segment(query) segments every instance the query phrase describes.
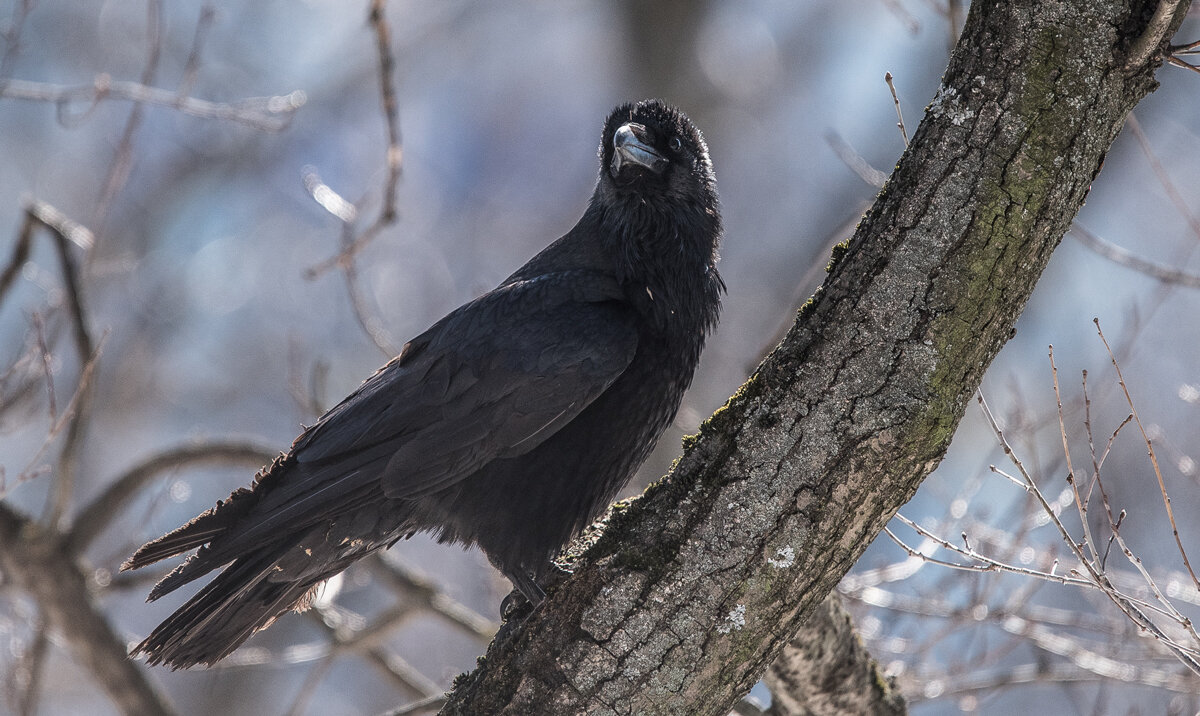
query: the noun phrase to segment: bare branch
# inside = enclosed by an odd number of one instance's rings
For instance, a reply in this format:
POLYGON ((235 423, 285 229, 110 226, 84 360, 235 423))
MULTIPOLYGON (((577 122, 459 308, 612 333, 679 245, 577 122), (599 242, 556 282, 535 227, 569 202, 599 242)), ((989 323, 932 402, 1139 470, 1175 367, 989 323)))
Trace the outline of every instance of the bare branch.
MULTIPOLYGON (((395 62, 391 52, 390 27, 385 16, 386 3, 382 0, 372 0, 369 17, 370 24, 375 30, 380 72, 381 104, 383 109, 388 141, 385 154, 386 172, 382 196, 382 206, 379 214, 369 226, 356 236, 348 229, 343 235, 343 246, 337 255, 315 265, 308 270, 308 278, 314 278, 337 265, 346 271, 354 256, 372 241, 385 228, 397 221, 396 201, 399 181, 402 171, 403 152, 397 100, 394 87, 395 62)), ((352 223, 358 212, 345 209, 348 203, 318 180, 309 191, 314 199, 346 225, 352 223), (338 201, 329 201, 330 194, 338 201)), ((306 188, 310 188, 310 179, 306 176, 306 188)), ((315 177, 315 170, 306 173, 315 177)))
POLYGON ((4 36, 6 47, 4 53, 0 60, 0 93, 1 95, 21 46, 21 35, 26 18, 33 5, 33 0, 22 0, 13 3, 13 14, 4 36))
MULTIPOLYGON (((1179 213, 1187 222, 1194 237, 1200 240, 1200 220, 1192 210, 1192 205, 1182 194, 1153 149, 1148 138, 1142 128, 1136 114, 1131 112, 1127 124, 1139 145, 1158 181, 1169 199, 1179 213)), ((1188 246, 1189 253, 1194 250, 1194 246, 1188 246)))
POLYGON ((981 394, 978 400, 989 423, 1008 457, 1018 469, 1030 491, 1034 495, 1086 572, 1089 581, 1097 587, 1133 622, 1156 638, 1162 644, 1174 652, 1178 659, 1190 669, 1200 674, 1200 663, 1196 658, 1200 653, 1190 648, 1182 647, 1169 638, 1141 609, 1149 609, 1174 618, 1172 606, 1165 610, 1154 605, 1131 598, 1116 589, 1106 575, 1085 558, 1081 545, 1072 538, 1055 511, 1047 501, 1008 443, 981 394))
MULTIPOLYGON (((25 476, 49 470, 46 467, 37 464, 56 438, 66 429, 68 434, 59 458, 60 464, 69 447, 72 451, 79 438, 79 416, 83 410, 82 405, 91 390, 95 367, 104 343, 103 338, 96 350, 82 366, 77 386, 72 397, 56 422, 51 424, 41 445, 29 462, 18 481, 23 481, 25 476)), ((57 502, 53 489, 48 507, 57 502)), ((56 489, 61 478, 54 483, 56 489)), ((0 498, 4 493, 0 491, 0 498)))
POLYGON ((23 656, 22 663, 18 670, 24 672, 25 681, 20 706, 22 716, 32 716, 36 713, 42 678, 45 672, 45 666, 49 643, 49 627, 44 618, 39 617, 36 621, 34 641, 23 656))
POLYGON ((1154 12, 1141 35, 1136 38, 1129 50, 1129 55, 1124 67, 1127 72, 1132 72, 1144 64, 1163 48, 1170 39, 1171 30, 1178 25, 1177 15, 1188 12, 1189 3, 1178 0, 1160 0, 1156 3, 1154 12))
POLYGON ((901 107, 893 81, 893 75, 888 70, 884 78, 891 94, 893 100, 898 121, 897 126, 901 134, 905 147, 909 145, 909 140, 902 113, 901 107))
POLYGON ((200 118, 230 121, 268 132, 279 132, 289 127, 294 114, 307 100, 305 93, 299 89, 285 95, 248 98, 232 103, 219 103, 191 97, 180 97, 178 91, 148 86, 137 82, 114 80, 107 74, 99 74, 90 85, 61 85, 13 79, 4 82, 0 89, 0 97, 4 98, 53 103, 57 105, 59 121, 69 125, 90 114, 101 102, 112 99, 136 102, 152 106, 171 108, 187 115, 200 118), (70 107, 85 102, 88 108, 81 114, 68 114, 70 107))
POLYGON ((1200 582, 1191 566, 1180 537, 1171 503, 1151 440, 1148 435, 1132 402, 1130 394, 1119 365, 1100 327, 1098 319, 1092 319, 1117 374, 1118 380, 1134 420, 1146 444, 1149 457, 1159 486, 1165 509, 1180 555, 1196 589, 1200 591, 1200 582))
POLYGON ((387 175, 383 195, 383 207, 379 219, 380 223, 391 224, 397 219, 396 202, 396 195, 402 167, 402 142, 399 122, 398 105, 394 87, 394 68, 395 64, 391 51, 390 27, 385 16, 386 0, 372 0, 370 12, 370 23, 375 30, 380 68, 380 83, 382 102, 387 130, 388 142, 386 155, 387 161, 387 175))
POLYGON ((183 73, 183 77, 177 90, 177 96, 181 98, 187 98, 198 77, 200 64, 200 57, 202 49, 215 18, 215 11, 211 5, 205 4, 201 9, 196 25, 191 49, 188 56, 183 73))
MULTIPOLYGON (((58 257, 67 305, 71 320, 77 356, 81 366, 79 383, 68 409, 63 417, 68 421, 57 467, 58 476, 48 498, 46 511, 52 525, 64 514, 73 489, 76 452, 82 441, 93 385, 91 378, 98 353, 89 330, 80 283, 79 269, 71 247, 90 248, 94 240, 92 233, 45 202, 30 199, 26 203, 25 216, 11 263, 0 276, 0 302, 21 264, 25 262, 36 227, 48 230, 58 257)), ((61 429, 61 423, 55 423, 43 446, 43 450, 61 429)))
POLYGON ((427 697, 398 708, 390 710, 378 716, 408 716, 415 714, 435 711, 439 709, 445 704, 447 699, 444 694, 427 697))
MULTIPOLYGON (((103 235, 108 216, 114 199, 127 182, 132 167, 134 137, 143 120, 145 106, 139 102, 134 102, 115 151, 94 210, 91 223, 97 234, 103 235)), ((162 0, 147 0, 147 13, 148 56, 140 81, 143 86, 153 86, 158 70, 162 50, 163 16, 162 0)))
POLYGON ((496 633, 500 625, 451 598, 422 575, 406 565, 396 556, 389 552, 385 555, 376 554, 369 558, 368 563, 376 575, 381 576, 404 602, 411 603, 440 617, 465 634, 486 643, 496 633))
POLYGON ((126 645, 114 632, 91 597, 85 578, 55 532, 44 528, 0 501, 0 565, 6 577, 33 595, 54 628, 68 639, 81 663, 92 673, 98 685, 106 691, 116 707, 129 716, 167 716, 172 710, 139 668, 126 657, 126 645))
POLYGON ((826 141, 841 161, 865 183, 878 189, 883 187, 887 180, 888 175, 872 166, 837 132, 830 130, 824 134, 826 141))
POLYGON ((235 465, 258 468, 274 459, 276 452, 260 444, 244 441, 202 441, 169 449, 148 457, 115 479, 106 490, 80 511, 64 541, 67 548, 74 553, 81 554, 109 523, 119 515, 125 504, 149 482, 164 473, 185 468, 220 465, 235 465))
POLYGON ((386 228, 397 221, 396 198, 402 167, 403 153, 397 100, 394 88, 395 63, 391 53, 391 30, 385 16, 386 3, 381 0, 372 0, 369 21, 375 32, 379 59, 381 99, 388 139, 385 155, 386 170, 380 212, 370 225, 356 234, 353 225, 361 206, 351 204, 319 180, 314 169, 306 169, 304 181, 314 199, 342 223, 341 248, 337 254, 309 268, 306 274, 311 280, 335 267, 341 268, 356 320, 367 335, 387 357, 394 356, 399 350, 379 320, 368 309, 360 288, 353 258, 386 228))
POLYGON ((1048 350, 1057 409, 1063 452, 1067 467, 1067 481, 1071 488, 1077 510, 1079 511, 1084 538, 1084 544, 1087 549, 1087 557, 1098 570, 1099 560, 1098 551, 1091 533, 1090 522, 1087 516, 1087 502, 1082 498, 1079 488, 1070 453, 1063 411, 1061 393, 1059 385, 1057 367, 1054 361, 1053 346, 1049 346, 1048 350))
POLYGON ((1200 288, 1200 276, 1152 262, 1128 250, 1101 238, 1077 222, 1072 227, 1070 234, 1086 247, 1098 254, 1118 264, 1128 267, 1166 284, 1180 285, 1190 288, 1200 288))
POLYGON ((40 354, 46 385, 49 416, 52 425, 58 421, 53 375, 53 358, 46 342, 44 321, 39 313, 33 312, 32 317, 38 349, 40 354))

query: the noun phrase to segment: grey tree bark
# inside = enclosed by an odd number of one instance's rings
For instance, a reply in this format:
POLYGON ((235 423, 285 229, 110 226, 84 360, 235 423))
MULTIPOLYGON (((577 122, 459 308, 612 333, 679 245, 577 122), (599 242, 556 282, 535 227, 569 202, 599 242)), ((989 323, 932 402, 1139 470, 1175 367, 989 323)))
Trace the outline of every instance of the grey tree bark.
POLYGON ((844 249, 836 252, 825 284, 800 312, 790 332, 731 400, 702 426, 669 476, 635 500, 614 506, 605 525, 574 556, 573 573, 524 624, 501 632, 477 670, 457 681, 443 714, 722 714, 756 682, 884 525, 942 458, 970 397, 1012 329, 1047 261, 1078 210, 1128 112, 1151 90, 1167 42, 1187 12, 1187 0, 1023 0, 974 2, 940 88, 894 173, 844 249))

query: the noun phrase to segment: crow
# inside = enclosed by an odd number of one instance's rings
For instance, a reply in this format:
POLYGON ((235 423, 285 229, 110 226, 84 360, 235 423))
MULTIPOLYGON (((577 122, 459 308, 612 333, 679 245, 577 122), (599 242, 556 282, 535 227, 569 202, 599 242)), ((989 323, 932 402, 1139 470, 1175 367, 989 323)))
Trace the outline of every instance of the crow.
POLYGON ((318 586, 356 561, 418 532, 431 532, 442 542, 477 545, 533 606, 546 596, 537 583, 563 545, 595 519, 643 462, 677 412, 708 335, 716 325, 724 285, 715 267, 722 228, 714 175, 705 140, 686 115, 658 99, 617 106, 603 126, 597 186, 579 222, 495 288, 448 314, 405 345, 400 353, 303 433, 252 481, 178 529, 142 546, 121 568, 135 569, 199 548, 151 589, 150 602, 221 567, 226 567, 130 652, 173 669, 214 664, 285 612, 307 608, 318 586))

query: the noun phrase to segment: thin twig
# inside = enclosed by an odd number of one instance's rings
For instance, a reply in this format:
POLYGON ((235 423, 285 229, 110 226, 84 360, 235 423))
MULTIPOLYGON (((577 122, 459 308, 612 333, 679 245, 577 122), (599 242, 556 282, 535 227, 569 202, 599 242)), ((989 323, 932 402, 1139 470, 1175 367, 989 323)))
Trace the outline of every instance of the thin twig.
POLYGON ((1169 56, 1166 61, 1169 65, 1185 69, 1200 74, 1200 67, 1191 64, 1175 56, 1169 56))
POLYGON ((1192 204, 1179 189, 1154 151, 1149 139, 1142 128, 1135 112, 1131 112, 1126 121, 1126 125, 1132 132, 1157 179, 1169 199, 1178 212, 1186 221, 1194 237, 1200 239, 1200 218, 1195 215, 1192 204))
POLYGON ((340 652, 345 649, 351 649, 362 658, 377 668, 394 683, 420 698, 442 693, 443 689, 419 671, 406 660, 374 643, 367 643, 353 647, 343 646, 346 636, 330 625, 327 619, 321 617, 322 608, 317 606, 310 612, 313 616, 312 622, 325 632, 332 652, 340 652))
POLYGON ((33 231, 36 224, 27 215, 13 247, 13 250, 8 262, 0 274, 0 303, 2 303, 5 296, 28 259, 31 250, 33 231))
MULTIPOLYGON (((383 229, 397 221, 397 192, 403 166, 403 150, 397 99, 394 87, 395 61, 391 52, 390 28, 385 15, 386 3, 382 0, 372 0, 368 20, 375 31, 380 73, 381 105, 383 110, 387 135, 387 145, 385 155, 386 172, 380 213, 370 225, 356 236, 351 232, 344 232, 342 246, 338 254, 309 268, 307 274, 310 280, 336 266, 346 270, 352 258, 376 238, 383 229)), ((310 189, 310 193, 319 204, 345 224, 353 222, 358 211, 346 211, 347 202, 323 184, 318 185, 329 192, 310 189), (331 193, 338 200, 329 201, 331 193)), ((310 182, 307 176, 304 183, 308 189, 310 182)), ((310 172, 315 177, 315 169, 310 172)))
MULTIPOLYGON (((977 393, 977 400, 988 423, 1007 456, 1017 469, 1046 514, 1058 530, 1063 540, 1082 565, 1093 583, 1133 622, 1156 637, 1159 641, 1170 648, 1171 642, 1156 624, 1141 611, 1143 607, 1171 616, 1169 612, 1162 612, 1161 608, 1129 597, 1116 590, 1106 576, 1087 560, 1079 543, 1074 540, 1011 447, 981 393, 977 393)), ((1189 668, 1200 673, 1200 663, 1190 656, 1176 651, 1177 658, 1189 668)))
POLYGON ((126 645, 102 614, 88 590, 86 580, 74 558, 62 548, 57 533, 14 510, 6 502, 0 501, 0 569, 8 579, 32 596, 57 632, 66 637, 79 664, 88 670, 122 713, 150 716, 165 716, 173 711, 143 671, 126 657, 126 645))
POLYGON ((359 283, 359 279, 356 265, 351 261, 342 268, 344 280, 351 303, 352 311, 358 324, 384 355, 389 358, 399 353, 399 348, 394 342, 391 335, 383 326, 381 321, 369 311, 359 283))
MULTIPOLYGON (((1085 509, 1089 503, 1093 489, 1098 487, 1111 531, 1103 554, 1099 559, 1100 568, 1103 573, 1106 569, 1108 556, 1112 545, 1118 536, 1117 531, 1127 514, 1123 509, 1114 522, 1111 505, 1101 478, 1101 468, 1114 440, 1121 429, 1128 424, 1132 416, 1127 416, 1110 437, 1102 456, 1097 456, 1095 447, 1090 414, 1091 401, 1087 389, 1087 371, 1083 370, 1081 380, 1085 413, 1084 425, 1091 457, 1093 473, 1084 502, 1085 509)), ((1086 520, 1086 510, 1082 510, 1081 517, 1086 520)), ((1063 432, 1064 446, 1066 439, 1064 428, 1063 432)))
MULTIPOLYGON (((1141 561, 1126 544, 1120 533, 1120 528, 1126 515, 1124 509, 1115 519, 1108 496, 1100 476, 1100 463, 1095 454, 1095 449, 1091 439, 1090 424, 1090 402, 1086 390, 1086 370, 1083 377, 1085 412, 1085 422, 1088 432, 1093 465, 1093 481, 1099 490, 1111 533, 1108 545, 1102 558, 1097 559, 1102 574, 1104 571, 1109 548, 1115 540, 1125 556, 1140 574, 1152 593, 1170 617, 1183 626, 1196 643, 1200 645, 1200 636, 1196 632, 1190 620, 1180 613, 1169 600, 1165 597, 1155 581, 1144 567, 1141 561)), ((1087 530, 1086 502, 1085 502, 1080 514, 1087 530)), ((1065 450, 1066 444, 1066 432, 1063 426, 1062 434, 1065 450)), ((1075 503, 1079 504, 1078 492, 1075 503)), ((1057 395, 1057 380, 1055 386, 1057 395)))
POLYGON ((52 206, 39 200, 30 199, 25 202, 24 218, 10 259, 0 274, 0 304, 31 253, 32 242, 38 228, 47 229, 58 257, 68 306, 74 325, 74 336, 77 355, 81 361, 93 352, 92 342, 84 316, 83 303, 79 288, 78 271, 71 249, 71 245, 84 249, 90 248, 94 241, 92 232, 85 227, 71 220, 52 206))
POLYGON ((329 367, 328 363, 322 360, 316 360, 306 369, 300 347, 294 340, 289 340, 287 356, 287 384, 289 393, 300 411, 302 421, 307 421, 323 414, 327 408, 325 396, 329 367))
POLYGON ((390 27, 385 16, 386 0, 372 0, 369 19, 376 32, 377 47, 379 56, 381 96, 387 130, 388 142, 386 157, 387 161, 387 178, 385 184, 383 200, 384 204, 379 221, 388 224, 392 223, 397 219, 396 202, 397 188, 403 165, 402 138, 400 128, 397 99, 394 87, 394 73, 395 63, 391 51, 390 27))
MULTIPOLYGON (((302 181, 306 190, 318 204, 344 224, 352 224, 358 216, 358 210, 354 203, 347 200, 321 180, 316 168, 307 166, 302 169, 302 181)), ((324 270, 340 264, 345 259, 340 254, 308 270, 307 277, 311 279, 316 277, 324 270)))
POLYGON ((887 528, 885 530, 890 538, 911 556, 934 564, 964 571, 977 572, 1008 572, 1066 585, 1086 587, 1097 587, 1093 583, 1085 579, 1012 565, 993 559, 972 549, 961 547, 938 536, 898 513, 895 517, 923 537, 936 543, 940 546, 979 563, 980 564, 964 564, 942 560, 926 555, 906 544, 887 528))
POLYGON ((38 228, 46 229, 58 257, 67 305, 73 324, 75 345, 77 357, 82 363, 95 349, 85 318, 84 304, 80 287, 79 270, 71 246, 87 250, 94 244, 94 236, 89 229, 73 221, 48 203, 33 198, 25 201, 24 219, 13 255, 0 277, 0 302, 29 255, 33 238, 38 228))
POLYGON ((402 167, 403 154, 397 101, 394 86, 395 62, 391 54, 390 27, 386 19, 384 0, 372 0, 369 21, 375 32, 379 57, 381 100, 387 131, 386 168, 381 210, 369 226, 356 234, 353 223, 360 212, 360 207, 347 201, 320 180, 315 169, 305 169, 304 182, 312 198, 342 223, 341 248, 336 255, 310 267, 305 274, 311 280, 336 266, 341 269, 355 319, 374 344, 388 357, 396 355, 398 348, 380 322, 368 309, 358 281, 358 275, 354 260, 356 255, 397 219, 396 198, 402 167))
MULTIPOLYGON (((1178 616, 1177 610, 1165 600, 1138 560, 1134 563, 1159 602, 1165 604, 1161 607, 1134 599, 1118 591, 1112 584, 1108 577, 1085 558, 1081 545, 1072 539, 1067 530, 1011 448, 980 392, 977 399, 989 424, 1009 459, 1014 464, 1047 515, 1059 531, 1063 539, 1088 573, 1090 579, 1131 621, 1173 652, 1180 662, 1200 675, 1200 663, 1195 656, 1200 653, 1189 647, 1182 647, 1169 638, 1142 610, 1147 609, 1176 620, 1189 631, 1193 632, 1190 623, 1178 616)), ((1117 531, 1118 544, 1124 545, 1117 531)))
MULTIPOLYGON (((952 603, 942 595, 930 594, 911 594, 874 587, 855 589, 847 588, 843 582, 837 589, 843 597, 898 613, 925 617, 947 619, 971 613, 973 605, 956 600, 952 603)), ((1114 620, 1101 618, 1096 615, 1031 603, 1027 598, 1014 601, 1014 609, 988 609, 987 619, 997 621, 1016 615, 1030 622, 1096 633, 1099 637, 1112 638, 1119 636, 1122 632, 1114 627, 1114 620)), ((1034 586, 1044 584, 1042 580, 1027 580, 1026 584, 1034 586)))
POLYGON ((905 147, 909 145, 909 140, 902 114, 901 106, 893 82, 893 76, 889 71, 885 73, 885 81, 891 94, 894 104, 898 120, 897 126, 900 130, 905 147))
POLYGON ((1082 499, 1078 486, 1069 448, 1057 371, 1057 367, 1054 360, 1052 344, 1048 350, 1053 382, 1053 389, 1056 401, 1062 446, 1067 468, 1067 480, 1072 490, 1076 507, 1080 515, 1085 545, 1092 561, 1098 561, 1098 552, 1091 533, 1090 524, 1087 515, 1087 503, 1082 499))
POLYGON ((43 675, 49 650, 49 625, 41 614, 36 621, 34 640, 25 654, 23 659, 27 677, 21 700, 21 716, 33 716, 37 710, 43 675))
POLYGON ((188 56, 180 83, 176 90, 177 96, 180 100, 186 99, 194 86, 199 74, 201 52, 207 37, 208 32, 212 25, 216 14, 212 6, 206 3, 201 9, 195 28, 192 46, 188 56))
POLYGON ((146 484, 165 473, 181 469, 205 466, 243 466, 253 468, 260 467, 274 459, 276 452, 258 443, 231 440, 193 443, 164 450, 143 460, 112 481, 104 491, 80 511, 64 541, 72 553, 81 554, 89 545, 120 513, 128 501, 135 497, 146 484))
POLYGON ((1171 54, 1189 55, 1194 54, 1200 54, 1200 41, 1195 41, 1181 45, 1171 45, 1168 49, 1171 54))
MULTIPOLYGON (((134 102, 117 145, 93 213, 90 223, 97 235, 103 236, 113 202, 128 180, 133 162, 133 147, 135 135, 143 120, 145 107, 141 102, 134 102)), ((147 13, 148 56, 139 82, 145 86, 153 86, 158 70, 162 53, 163 13, 162 0, 147 0, 147 13)))
POLYGON ((1123 392, 1135 422, 1146 444, 1148 453, 1158 482, 1166 513, 1168 517, 1177 546, 1186 569, 1192 580, 1195 587, 1200 591, 1200 582, 1191 566, 1180 537, 1171 503, 1152 443, 1136 411, 1119 365, 1101 329, 1098 319, 1092 319, 1117 374, 1119 384, 1123 392))
MULTIPOLYGON (((860 154, 836 131, 830 130, 824 134, 827 143, 841 161, 865 183, 877 189, 882 188, 888 179, 888 174, 874 167, 860 154)), ((860 216, 862 212, 857 212, 854 217, 860 216)))
POLYGON ((180 98, 176 90, 147 86, 137 82, 115 80, 105 73, 96 76, 92 84, 71 86, 12 79, 0 86, 1 98, 55 103, 58 107, 60 123, 70 124, 89 114, 102 102, 111 99, 136 102, 149 105, 174 109, 184 114, 200 118, 233 121, 262 131, 277 132, 284 130, 290 125, 296 111, 306 103, 307 97, 303 91, 297 90, 285 95, 246 98, 232 103, 221 103, 190 97, 180 98), (66 114, 69 107, 78 103, 87 103, 88 108, 80 115, 66 114))
POLYGON ((494 636, 500 625, 452 598, 415 570, 406 565, 390 551, 386 556, 377 553, 369 558, 368 564, 374 573, 386 579, 391 587, 399 592, 405 601, 430 611, 461 631, 483 643, 487 643, 494 636))
POLYGON ((438 710, 446 703, 446 696, 442 694, 427 697, 410 703, 404 706, 390 710, 379 715, 380 716, 408 716, 419 713, 438 710))
POLYGON ((1087 248, 1117 264, 1127 267, 1165 284, 1179 285, 1190 288, 1200 288, 1200 275, 1194 274, 1150 261, 1124 248, 1103 239, 1076 221, 1069 233, 1087 248))
MULTIPOLYGON (((1087 371, 1083 369, 1081 381, 1084 410, 1084 419, 1083 423, 1092 464, 1092 478, 1088 486, 1083 502, 1084 507, 1089 506, 1092 493, 1099 480, 1100 462, 1096 452, 1090 414, 1091 402, 1087 388, 1087 371)), ((1060 432, 1065 446, 1067 441, 1065 428, 1060 419, 1060 432)), ((1059 400, 1061 406, 1061 398, 1057 396, 1059 400)))
MULTIPOLYGON (((49 470, 40 468, 37 464, 53 442, 68 426, 76 421, 75 417, 80 409, 80 404, 91 389, 94 370, 104 343, 105 334, 101 339, 95 352, 82 366, 78 383, 75 391, 60 415, 59 420, 51 425, 41 445, 34 455, 28 462, 26 469, 22 471, 22 475, 33 474, 49 470)), ((4 496, 0 491, 0 499, 4 496)), ((17 482, 23 481, 20 477, 17 482)), ((55 480, 57 485, 60 480, 55 480)))
MULTIPOLYGON (((63 416, 68 422, 57 465, 57 475, 47 500, 46 515, 48 524, 56 525, 65 513, 73 493, 76 461, 87 425, 94 383, 90 378, 95 369, 98 352, 90 333, 81 286, 78 265, 72 250, 72 245, 88 249, 94 242, 93 233, 74 222, 45 202, 31 201, 26 208, 27 224, 35 223, 48 230, 57 253, 76 347, 77 357, 82 367, 79 383, 70 407, 63 416)), ((50 435, 57 432, 57 426, 50 435)))
POLYGON ((1100 457, 1099 463, 1102 467, 1111 450, 1114 441, 1122 429, 1131 422, 1133 418, 1133 414, 1128 414, 1113 432, 1110 436, 1100 457))
POLYGON ((915 36, 919 34, 921 29, 921 24, 915 15, 911 12, 898 0, 882 0, 883 6, 888 10, 902 23, 909 34, 915 36))
POLYGON ((53 358, 46 342, 44 322, 40 314, 35 311, 32 315, 32 322, 34 326, 36 341, 41 358, 47 393, 48 409, 51 425, 58 420, 53 374, 53 358))
MULTIPOLYGON (((1106 569, 1107 558, 1108 558, 1112 545, 1116 539, 1118 531, 1114 530, 1110 533, 1110 537, 1106 545, 1105 551, 1101 559, 1100 564, 1102 569, 1106 569)), ((1127 514, 1125 510, 1121 510, 1114 524, 1117 529, 1119 530, 1127 514)))
POLYGON ((33 0, 21 0, 13 3, 13 14, 5 34, 6 47, 3 55, 0 59, 0 94, 3 94, 3 90, 6 85, 14 63, 21 48, 21 34, 27 17, 33 6, 33 0))
POLYGON ((302 716, 306 711, 314 693, 331 668, 336 654, 333 650, 319 661, 306 676, 292 703, 291 707, 285 712, 287 716, 302 716))
POLYGON ((948 47, 951 52, 957 43, 959 34, 964 23, 963 19, 962 4, 959 0, 946 0, 946 16, 948 28, 948 47))

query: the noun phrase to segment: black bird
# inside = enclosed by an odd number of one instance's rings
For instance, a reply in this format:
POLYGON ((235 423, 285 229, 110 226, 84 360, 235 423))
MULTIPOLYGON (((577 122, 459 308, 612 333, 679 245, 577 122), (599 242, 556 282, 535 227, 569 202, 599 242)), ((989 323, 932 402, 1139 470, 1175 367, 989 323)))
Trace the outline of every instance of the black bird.
POLYGON ((173 668, 215 663, 286 611, 305 609, 316 587, 354 562, 417 532, 430 531, 441 541, 478 545, 533 605, 545 598, 537 582, 559 549, 604 509, 648 454, 674 416, 693 375, 707 334, 716 326, 723 283, 715 267, 721 224, 713 169, 703 137, 684 114, 658 99, 617 107, 605 122, 600 149, 600 176, 580 222, 494 289, 450 313, 403 347, 403 351, 315 423, 253 481, 187 524, 141 547, 121 568, 136 569, 192 549, 200 549, 152 588, 152 601, 224 565, 225 569, 132 650, 173 668))

